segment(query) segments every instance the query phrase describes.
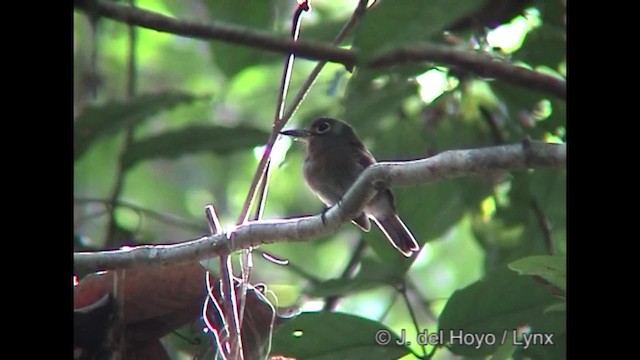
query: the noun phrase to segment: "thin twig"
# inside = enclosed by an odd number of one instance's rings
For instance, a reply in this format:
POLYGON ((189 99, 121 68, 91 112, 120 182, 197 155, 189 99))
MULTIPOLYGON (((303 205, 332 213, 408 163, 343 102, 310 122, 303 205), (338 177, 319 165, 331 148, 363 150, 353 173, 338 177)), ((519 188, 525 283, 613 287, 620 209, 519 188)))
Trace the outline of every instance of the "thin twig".
MULTIPOLYGON (((114 330, 114 336, 117 340, 117 346, 113 356, 115 360, 127 359, 126 332, 125 301, 126 269, 116 269, 114 279, 114 297, 117 304, 118 311, 117 330, 114 330)), ((135 94, 137 82, 136 64, 137 30, 136 26, 128 25, 128 41, 127 80, 125 92, 126 99, 132 98, 135 94)), ((113 203, 119 198, 122 188, 125 172, 123 164, 123 158, 133 141, 133 126, 129 125, 124 130, 124 138, 120 157, 117 165, 116 174, 116 184, 112 190, 111 201, 113 203)), ((109 213, 109 219, 106 240, 106 246, 109 247, 115 246, 118 239, 115 236, 117 228, 117 223, 115 217, 115 207, 112 207, 109 213)), ((129 4, 132 8, 136 7, 135 0, 129 0, 129 4)))
MULTIPOLYGON (((137 59, 136 55, 137 39, 137 28, 130 24, 128 27, 128 41, 127 72, 127 79, 125 91, 125 98, 130 99, 135 95, 137 84, 137 76, 136 67, 137 59)), ((110 203, 115 203, 120 196, 124 182, 125 172, 124 160, 129 148, 133 142, 133 133, 134 127, 130 125, 124 129, 124 137, 118 162, 115 169, 116 181, 112 189, 110 199, 110 203)), ((118 246, 115 235, 118 227, 115 217, 115 207, 113 207, 109 213, 106 238, 105 247, 110 248, 118 246)), ((129 0, 130 9, 136 9, 135 0, 129 0)))
POLYGON ((484 105, 479 105, 479 109, 483 119, 485 119, 491 130, 492 135, 494 139, 494 144, 501 145, 505 143, 505 136, 501 130, 497 120, 492 112, 484 105))
POLYGON ((118 199, 112 203, 110 199, 87 197, 74 197, 74 203, 82 204, 87 203, 100 203, 107 207, 116 207, 114 206, 128 208, 140 214, 144 214, 151 218, 166 224, 169 224, 195 231, 207 232, 206 228, 201 223, 193 220, 184 219, 172 214, 167 214, 151 209, 123 200, 118 199))
POLYGON ((379 322, 384 322, 386 318, 395 304, 398 298, 398 293, 397 291, 393 291, 392 296, 391 302, 390 302, 385 310, 379 318, 379 322))
MULTIPOLYGON (((291 271, 294 274, 299 276, 313 285, 321 284, 322 280, 321 279, 298 265, 294 262, 289 261, 287 264, 287 270, 291 271)), ((254 249, 258 254, 262 254, 266 252, 259 249, 254 249)))
POLYGON ((530 202, 537 220, 539 226, 542 231, 546 249, 549 255, 555 255, 555 250, 551 225, 546 217, 542 208, 539 202, 536 198, 532 198, 530 202))
MULTIPOLYGON (((420 334, 420 329, 418 321, 415 312, 407 295, 407 291, 406 284, 403 283, 401 288, 398 290, 402 296, 405 303, 408 311, 413 323, 416 333, 416 334, 420 334)), ((427 355, 425 344, 421 344, 421 346, 423 357, 427 355)))
MULTIPOLYGON (((539 202, 535 196, 531 194, 530 205, 536 217, 539 226, 542 231, 546 249, 548 254, 553 255, 555 251, 553 244, 553 237, 551 231, 551 226, 539 202)), ((497 144, 501 144, 505 143, 505 137, 499 126, 494 114, 491 113, 488 109, 483 106, 480 106, 480 111, 484 118, 491 128, 494 139, 497 144)))
MULTIPOLYGON (((327 62, 326 59, 318 62, 298 91, 291 104, 287 109, 282 118, 284 122, 285 122, 289 120, 293 115, 306 96, 308 92, 327 62)), ((334 45, 338 45, 345 39, 348 34, 355 26, 361 17, 364 15, 368 0, 360 0, 354 12, 348 22, 345 24, 336 37, 333 42, 334 45)), ((281 129, 284 125, 283 122, 281 129)))
MULTIPOLYGON (((268 186, 271 153, 273 148, 273 144, 266 146, 261 162, 256 171, 237 222, 237 224, 242 224, 246 222, 254 198, 257 198, 257 204, 253 220, 260 219, 264 207, 268 186), (261 185, 256 194, 256 187, 259 182, 261 185)), ((295 58, 294 54, 290 52, 286 57, 281 78, 270 140, 277 138, 279 132, 278 124, 282 122, 282 118, 285 106, 286 97, 288 90, 295 58)), ((251 247, 242 250, 242 265, 241 269, 242 275, 242 279, 239 297, 240 305, 239 309, 234 309, 238 314, 239 321, 242 323, 245 306, 247 286, 249 280, 252 264, 251 247)), ((309 10, 309 4, 305 1, 298 4, 293 14, 291 36, 293 41, 298 41, 301 25, 302 13, 309 10)), ((240 359, 244 358, 242 347, 242 340, 240 331, 239 330, 234 338, 234 345, 239 348, 238 354, 240 359)))
POLYGON ((421 292, 418 288, 414 281, 408 279, 405 283, 408 290, 414 293, 416 298, 419 302, 422 307, 423 312, 429 320, 433 322, 437 322, 437 317, 430 308, 431 304, 429 303, 433 300, 427 300, 425 296, 421 292))

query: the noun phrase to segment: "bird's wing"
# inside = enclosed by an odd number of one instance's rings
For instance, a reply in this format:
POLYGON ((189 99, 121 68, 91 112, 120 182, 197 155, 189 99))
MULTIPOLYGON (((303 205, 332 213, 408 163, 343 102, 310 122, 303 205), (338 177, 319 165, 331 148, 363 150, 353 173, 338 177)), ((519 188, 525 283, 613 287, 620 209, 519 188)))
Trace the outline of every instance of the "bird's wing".
POLYGON ((355 156, 354 157, 357 163, 362 166, 362 170, 376 163, 374 156, 367 150, 361 142, 351 142, 353 152, 355 156))

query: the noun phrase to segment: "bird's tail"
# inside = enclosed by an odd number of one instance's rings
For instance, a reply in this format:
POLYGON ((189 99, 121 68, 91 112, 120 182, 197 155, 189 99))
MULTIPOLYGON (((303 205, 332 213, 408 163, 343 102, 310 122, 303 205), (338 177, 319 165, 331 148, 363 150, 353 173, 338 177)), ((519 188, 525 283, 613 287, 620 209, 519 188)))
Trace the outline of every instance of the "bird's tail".
POLYGON ((379 219, 373 218, 374 221, 394 247, 402 253, 405 257, 410 257, 414 251, 419 251, 420 248, 413 235, 408 229, 402 221, 396 214, 392 214, 392 215, 383 219, 379 219))

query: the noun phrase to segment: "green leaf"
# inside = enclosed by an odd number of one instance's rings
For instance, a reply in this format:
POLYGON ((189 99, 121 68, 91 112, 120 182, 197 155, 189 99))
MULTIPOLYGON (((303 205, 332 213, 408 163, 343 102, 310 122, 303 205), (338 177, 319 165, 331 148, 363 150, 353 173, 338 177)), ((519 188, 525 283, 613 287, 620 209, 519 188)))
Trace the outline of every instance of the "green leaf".
POLYGON ((537 8, 538 8, 542 16, 543 23, 558 27, 564 28, 565 24, 566 9, 562 1, 550 0, 537 0, 535 6, 537 8))
POLYGON ((400 105, 404 101, 410 96, 418 94, 418 86, 414 83, 407 81, 406 78, 412 74, 420 71, 424 71, 426 67, 420 67, 410 66, 411 71, 406 71, 407 67, 402 67, 404 71, 401 75, 396 72, 391 74, 372 69, 357 69, 353 77, 350 79, 346 95, 343 101, 345 111, 344 118, 351 122, 361 121, 370 123, 375 122, 384 116, 394 111, 397 111, 400 105))
POLYGON ((545 24, 540 27, 528 33, 522 47, 517 51, 513 55, 514 60, 521 60, 533 66, 546 65, 551 68, 556 69, 560 62, 566 58, 566 50, 565 33, 563 28, 545 24))
POLYGON ((207 97, 199 96, 183 92, 170 91, 154 94, 146 94, 135 97, 127 101, 110 102, 105 104, 87 107, 76 119, 74 125, 74 160, 78 160, 97 140, 114 134, 124 127, 142 122, 161 111, 168 110, 180 104, 185 104, 207 97))
POLYGON ((413 45, 418 41, 432 38, 442 32, 447 24, 480 5, 477 0, 455 0, 455 6, 448 0, 402 0, 402 2, 392 1, 382 1, 371 8, 356 29, 353 47, 358 50, 363 61, 384 51, 404 45, 413 45))
POLYGON ((511 269, 523 275, 532 275, 540 277, 559 289, 563 292, 566 292, 566 257, 558 255, 554 256, 548 255, 539 255, 537 256, 532 256, 517 260, 508 265, 511 269))
MULTIPOLYGON (((449 341, 447 345, 450 350, 458 355, 471 356, 483 356, 495 352, 499 346, 504 345, 510 334, 517 329, 527 325, 531 327, 531 333, 551 334, 556 339, 565 332, 566 319, 563 313, 543 313, 546 308, 558 300, 541 287, 530 277, 521 276, 510 270, 503 268, 490 274, 484 279, 454 293, 449 300, 440 317, 439 328, 444 331, 445 337, 449 341), (460 338, 451 338, 461 334, 466 338, 472 336, 484 336, 485 342, 481 343, 476 339, 467 343, 460 342, 460 338), (491 337, 496 341, 492 344, 486 341, 491 337)), ((544 346, 540 345, 530 345, 530 348, 544 346)))
POLYGON ((134 142, 129 148, 122 160, 126 168, 130 167, 139 161, 162 158, 176 158, 180 156, 205 151, 213 152, 218 155, 225 155, 236 151, 254 147, 265 143, 269 137, 269 133, 253 128, 241 126, 231 128, 218 126, 191 126, 134 142))
POLYGON ((551 305, 544 310, 544 313, 557 312, 566 312, 566 302, 561 302, 551 305))
POLYGON ((400 339, 382 323, 348 314, 323 312, 303 313, 281 325, 274 335, 272 343, 271 354, 312 360, 331 359, 394 359, 399 358, 409 353, 407 348, 396 343, 400 339), (389 341, 383 345, 379 343, 389 341))
POLYGON ((389 284, 398 284, 402 279, 402 275, 397 273, 394 268, 386 262, 382 262, 376 259, 363 258, 359 272, 353 278, 347 279, 331 279, 320 283, 316 285, 310 290, 309 295, 313 297, 341 296, 351 293, 389 284))
MULTIPOLYGON (((244 1, 206 0, 204 3, 209 11, 211 20, 215 22, 222 22, 231 25, 248 28, 255 30, 271 31, 277 18, 274 14, 276 10, 277 0, 244 1)), ((212 56, 216 64, 229 79, 239 72, 259 63, 276 59, 279 55, 275 55, 260 49, 219 41, 211 41, 209 45, 212 56)))

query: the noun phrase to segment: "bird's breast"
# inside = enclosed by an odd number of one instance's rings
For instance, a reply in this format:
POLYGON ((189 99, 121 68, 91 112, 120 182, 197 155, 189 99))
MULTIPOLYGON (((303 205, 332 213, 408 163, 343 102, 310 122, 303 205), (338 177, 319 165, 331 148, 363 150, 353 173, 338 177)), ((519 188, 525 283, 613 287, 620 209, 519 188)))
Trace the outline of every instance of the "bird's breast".
POLYGON ((363 171, 363 167, 355 161, 348 151, 340 151, 338 147, 317 153, 309 152, 304 162, 303 171, 305 179, 308 185, 325 204, 330 206, 338 202, 357 178, 359 174, 363 171))

